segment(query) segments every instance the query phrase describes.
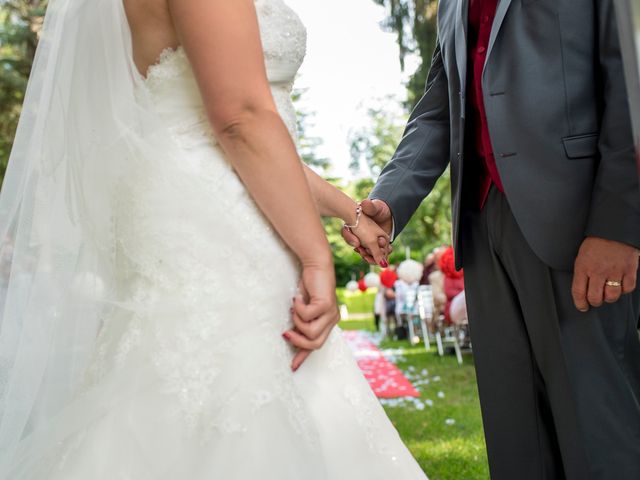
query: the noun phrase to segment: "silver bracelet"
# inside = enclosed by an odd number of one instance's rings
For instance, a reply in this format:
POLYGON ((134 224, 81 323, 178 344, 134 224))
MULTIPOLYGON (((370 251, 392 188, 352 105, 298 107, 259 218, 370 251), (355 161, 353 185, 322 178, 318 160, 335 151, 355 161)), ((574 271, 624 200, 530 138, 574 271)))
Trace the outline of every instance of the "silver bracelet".
POLYGON ((362 207, 360 203, 358 203, 356 209, 356 220, 354 225, 350 225, 344 224, 344 228, 346 228, 350 230, 352 229, 356 229, 358 227, 359 223, 362 213, 362 207))

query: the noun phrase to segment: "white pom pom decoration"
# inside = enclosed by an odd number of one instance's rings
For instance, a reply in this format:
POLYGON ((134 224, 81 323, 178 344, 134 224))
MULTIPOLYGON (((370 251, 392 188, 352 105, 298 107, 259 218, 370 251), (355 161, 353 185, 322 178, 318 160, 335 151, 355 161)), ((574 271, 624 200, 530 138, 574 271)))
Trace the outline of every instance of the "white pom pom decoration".
POLYGON ((346 288, 348 291, 353 293, 354 292, 358 291, 358 282, 354 280, 352 280, 347 283, 346 288))
POLYGON ((377 273, 373 272, 371 272, 364 276, 365 285, 369 288, 377 288, 381 285, 380 277, 377 273))
POLYGON ((409 259, 402 262, 397 269, 397 273, 399 278, 405 282, 409 284, 419 282, 422 277, 424 269, 423 264, 411 259, 409 259))

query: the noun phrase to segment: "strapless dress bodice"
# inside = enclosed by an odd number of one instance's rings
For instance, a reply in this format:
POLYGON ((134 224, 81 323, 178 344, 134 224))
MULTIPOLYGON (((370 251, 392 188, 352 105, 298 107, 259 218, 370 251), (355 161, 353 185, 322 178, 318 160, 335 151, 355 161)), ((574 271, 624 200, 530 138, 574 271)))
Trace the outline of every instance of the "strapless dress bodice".
MULTIPOLYGON (((215 141, 208 121, 203 102, 197 83, 186 54, 182 46, 175 49, 166 49, 160 56, 157 62, 148 69, 146 79, 142 84, 153 108, 171 132, 179 145, 189 147, 199 143, 215 141)), ((277 108, 292 137, 296 139, 296 116, 291 97, 293 82, 306 54, 306 29, 297 15, 281 0, 256 0, 255 4, 258 17, 268 79, 277 108)))

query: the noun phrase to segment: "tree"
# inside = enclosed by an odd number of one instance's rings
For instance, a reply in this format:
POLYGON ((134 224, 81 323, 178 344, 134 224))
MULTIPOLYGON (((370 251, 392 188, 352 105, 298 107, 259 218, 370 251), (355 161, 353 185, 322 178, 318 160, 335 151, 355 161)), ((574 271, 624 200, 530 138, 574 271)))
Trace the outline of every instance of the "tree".
POLYGON ((308 131, 312 126, 312 120, 316 113, 307 111, 302 104, 302 98, 306 90, 302 89, 295 89, 292 93, 292 99, 296 109, 296 117, 298 137, 298 149, 301 159, 308 165, 324 171, 328 168, 330 163, 327 158, 319 157, 317 153, 317 148, 323 144, 322 139, 309 135, 308 131))
POLYGON ((353 173, 357 175, 364 170, 372 177, 376 178, 394 153, 398 141, 401 137, 406 123, 406 115, 398 109, 398 100, 388 97, 377 105, 368 108, 367 112, 370 122, 368 127, 352 133, 350 137, 351 169, 353 173))
POLYGON ((387 10, 388 16, 382 26, 390 31, 396 33, 401 65, 404 71, 406 57, 411 54, 416 54, 421 62, 419 67, 411 76, 407 86, 408 92, 407 107, 412 108, 422 96, 426 82, 431 57, 434 50, 437 31, 436 19, 438 0, 372 0, 377 4, 384 6, 387 10))
POLYGON ((26 88, 38 41, 38 36, 41 29, 47 2, 46 0, 6 0, 0 3, 2 7, 0 11, 0 104, 2 108, 0 112, 0 179, 4 176, 23 101, 26 88))

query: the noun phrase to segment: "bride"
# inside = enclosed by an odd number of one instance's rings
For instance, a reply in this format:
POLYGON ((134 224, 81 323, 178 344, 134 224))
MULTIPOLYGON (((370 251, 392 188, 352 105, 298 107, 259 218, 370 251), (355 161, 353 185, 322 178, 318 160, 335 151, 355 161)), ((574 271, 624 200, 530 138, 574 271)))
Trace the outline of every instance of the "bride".
POLYGON ((306 31, 295 13, 279 0, 50 0, 21 118, 0 200, 3 281, 0 332, 0 480, 301 479, 426 479, 390 423, 335 328, 338 318, 331 252, 323 231, 319 215, 343 218, 379 264, 386 266, 390 239, 345 196, 300 163, 295 146, 295 114, 290 98, 291 85, 305 54, 306 31))

